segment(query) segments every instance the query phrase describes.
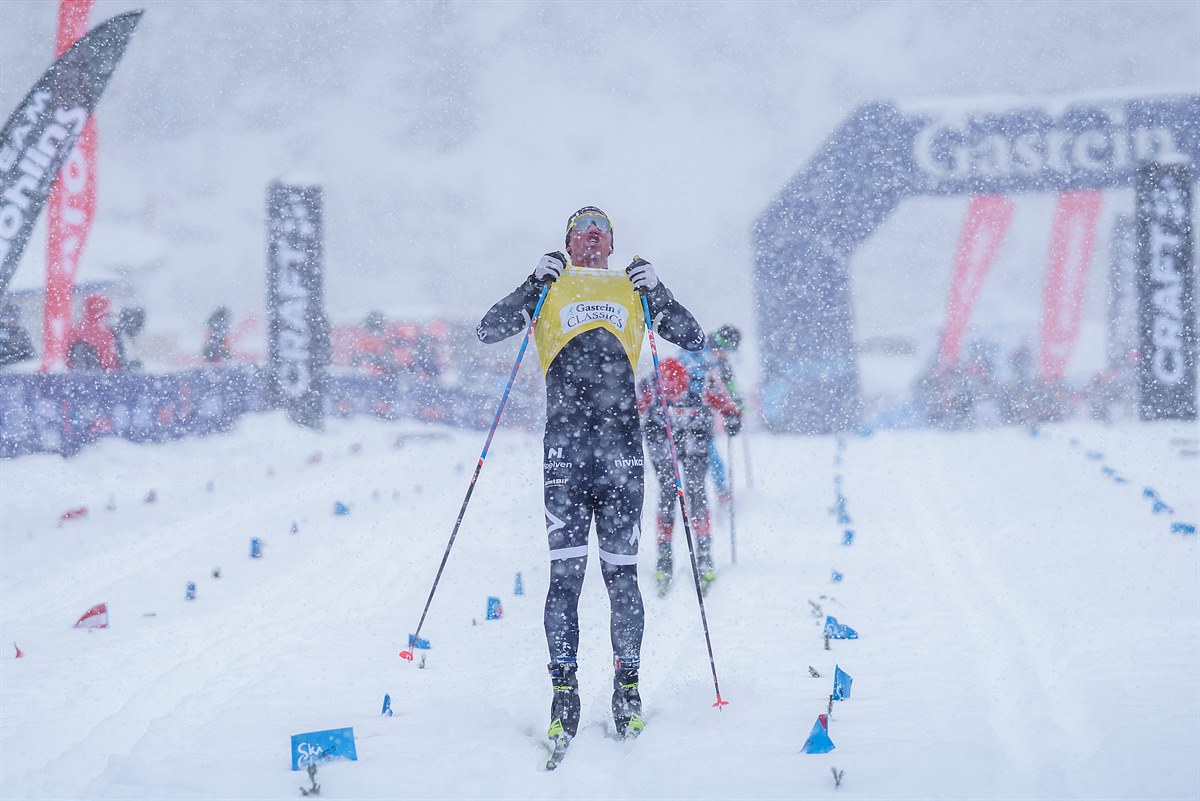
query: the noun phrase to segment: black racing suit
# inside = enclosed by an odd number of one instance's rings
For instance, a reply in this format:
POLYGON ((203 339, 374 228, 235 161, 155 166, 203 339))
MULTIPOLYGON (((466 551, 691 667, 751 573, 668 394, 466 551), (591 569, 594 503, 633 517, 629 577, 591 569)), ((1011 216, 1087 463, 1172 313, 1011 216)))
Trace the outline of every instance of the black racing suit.
MULTIPOLYGON (((593 329, 572 337, 554 359, 546 373, 547 417, 544 441, 544 497, 551 566, 544 621, 551 663, 574 663, 578 652, 579 632, 578 606, 587 560, 589 527, 595 517, 603 577, 609 594, 611 613, 610 635, 614 656, 625 663, 638 664, 644 625, 643 603, 637 580, 637 558, 644 489, 642 438, 635 395, 635 376, 626 352, 616 337, 605 329, 593 329)), ((531 276, 516 290, 493 306, 480 322, 476 334, 484 343, 494 343, 521 332, 528 324, 542 288, 531 276)), ((660 282, 647 298, 656 334, 688 350, 699 350, 704 344, 704 332, 693 317, 660 282)))

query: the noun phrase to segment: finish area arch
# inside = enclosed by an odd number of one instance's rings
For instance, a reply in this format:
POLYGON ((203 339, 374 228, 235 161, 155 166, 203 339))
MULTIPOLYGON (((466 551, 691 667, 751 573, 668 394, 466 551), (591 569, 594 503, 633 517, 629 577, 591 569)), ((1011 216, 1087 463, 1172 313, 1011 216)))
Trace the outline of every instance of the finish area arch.
POLYGON ((1117 99, 1030 100, 998 107, 989 103, 966 109, 961 104, 906 110, 888 101, 858 106, 766 207, 753 225, 756 314, 760 339, 763 418, 773 431, 820 433, 848 429, 858 422, 859 395, 848 265, 852 253, 904 199, 912 197, 1068 191, 1133 186, 1141 162, 1200 164, 1200 95, 1171 95, 1117 99))

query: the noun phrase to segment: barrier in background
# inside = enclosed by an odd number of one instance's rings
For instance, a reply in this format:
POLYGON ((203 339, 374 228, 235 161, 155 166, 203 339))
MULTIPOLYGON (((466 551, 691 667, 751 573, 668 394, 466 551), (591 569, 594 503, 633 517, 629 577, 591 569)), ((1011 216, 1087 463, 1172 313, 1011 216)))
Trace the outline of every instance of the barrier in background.
MULTIPOLYGON (((272 409, 267 371, 251 367, 221 367, 161 375, 118 373, 13 374, 0 376, 0 459, 35 453, 54 453, 72 457, 86 444, 111 435, 135 442, 159 442, 228 431, 242 414, 272 409)), ((471 429, 486 428, 490 420, 492 395, 473 389, 410 381, 398 376, 340 376, 328 376, 324 400, 326 416, 345 417, 367 414, 388 420, 413 419, 471 429)))

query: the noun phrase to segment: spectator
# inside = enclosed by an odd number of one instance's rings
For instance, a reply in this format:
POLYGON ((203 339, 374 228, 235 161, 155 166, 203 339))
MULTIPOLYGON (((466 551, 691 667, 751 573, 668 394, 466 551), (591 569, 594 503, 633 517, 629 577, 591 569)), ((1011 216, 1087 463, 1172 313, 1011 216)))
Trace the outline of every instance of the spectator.
POLYGON ((218 365, 227 362, 231 356, 231 351, 229 342, 231 313, 228 307, 221 305, 209 317, 206 322, 206 333, 202 353, 203 360, 210 364, 218 365))
POLYGON ((141 307, 127 307, 121 309, 114 329, 118 358, 122 370, 131 371, 140 371, 143 367, 142 361, 134 356, 134 341, 144 328, 146 317, 145 309, 141 307))
POLYGON ((19 310, 14 304, 5 304, 0 312, 0 366, 13 364, 31 359, 36 355, 32 341, 29 334, 21 324, 19 310))
POLYGON ((115 336, 107 321, 111 305, 109 299, 102 294, 92 293, 84 298, 82 319, 70 329, 68 337, 67 368, 74 371, 102 370, 108 372, 115 372, 121 369, 115 336))

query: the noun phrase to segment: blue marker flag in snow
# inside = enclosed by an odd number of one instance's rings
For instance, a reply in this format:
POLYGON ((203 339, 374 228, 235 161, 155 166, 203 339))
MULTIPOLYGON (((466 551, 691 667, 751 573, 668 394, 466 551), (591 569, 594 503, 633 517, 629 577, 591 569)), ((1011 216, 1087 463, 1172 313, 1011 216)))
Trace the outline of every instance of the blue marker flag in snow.
POLYGON ((523 578, 521 572, 518 571, 515 576, 514 585, 514 596, 524 596, 524 591, 523 578))
POLYGON ((1196 535, 1196 525, 1182 522, 1173 522, 1171 529, 1172 533, 1187 535, 1196 535))
POLYGON ((334 514, 338 516, 343 516, 348 515, 350 511, 347 505, 339 501, 336 501, 334 507, 334 514))
POLYGON ((845 700, 850 698, 853 679, 838 666, 835 665, 834 683, 832 696, 835 701, 845 700))
POLYGON ((415 635, 410 633, 408 637, 408 645, 409 649, 429 649, 432 648, 428 639, 415 637, 415 635))
POLYGON ((346 759, 358 761, 352 728, 341 728, 293 735, 291 739, 292 767, 293 771, 305 769, 310 764, 337 759, 346 759))
POLYGON ((832 751, 836 747, 828 735, 827 716, 821 713, 815 723, 802 749, 805 754, 823 754, 832 751))
POLYGON ((858 637, 856 630, 844 624, 839 623, 836 618, 827 615, 824 629, 824 633, 832 639, 857 639, 858 637))
POLYGON ((1156 491, 1151 487, 1145 487, 1143 490, 1143 497, 1149 498, 1153 498, 1157 497, 1156 491))
POLYGON ((852 545, 854 538, 854 531, 850 529, 846 529, 843 534, 843 545, 852 545))
POLYGON ((503 614, 501 599, 497 597, 489 597, 487 600, 487 605, 486 620, 497 620, 502 618, 503 614))
POLYGON ((1153 505, 1152 510, 1152 514, 1159 514, 1164 512, 1173 513, 1174 510, 1164 502, 1156 498, 1153 505))
POLYGON ((390 717, 394 715, 391 706, 390 694, 385 694, 381 712, 381 716, 386 716, 390 717))
POLYGON ((837 583, 842 581, 844 577, 842 573, 836 570, 831 570, 832 578, 832 582, 837 583))

